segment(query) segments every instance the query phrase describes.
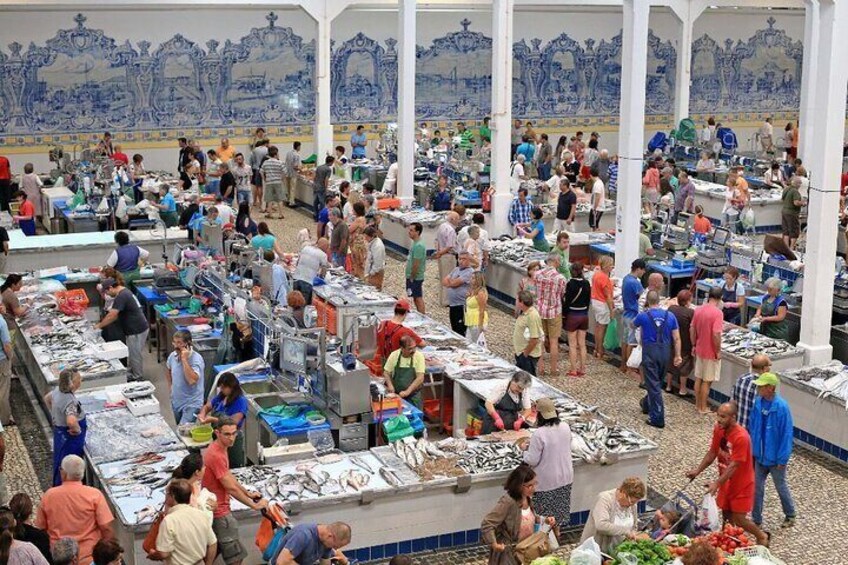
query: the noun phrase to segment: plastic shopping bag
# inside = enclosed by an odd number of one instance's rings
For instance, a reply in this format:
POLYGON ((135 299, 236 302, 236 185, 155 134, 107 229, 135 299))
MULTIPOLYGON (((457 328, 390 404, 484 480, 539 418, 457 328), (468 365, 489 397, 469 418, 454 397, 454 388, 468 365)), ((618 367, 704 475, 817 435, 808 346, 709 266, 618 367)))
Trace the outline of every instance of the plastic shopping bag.
POLYGON ((755 225, 755 217, 753 209, 749 206, 743 213, 740 219, 743 226, 746 230, 754 229, 755 225))
POLYGON ((485 332, 481 332, 478 337, 476 343, 479 346, 485 349, 488 349, 487 345, 487 341, 485 336, 485 332))
POLYGON ((592 536, 572 551, 570 556, 569 565, 601 565, 603 561, 600 547, 592 536))
POLYGON ((698 521, 695 528, 700 532, 711 532, 721 530, 721 520, 719 511, 715 497, 711 494, 707 493, 704 497, 698 512, 698 521))
POLYGON ((619 347, 618 327, 618 323, 617 319, 613 318, 607 327, 603 343, 605 350, 610 351, 614 350, 619 347))
POLYGON ((627 367, 634 369, 640 368, 642 361, 642 346, 641 345, 634 347, 627 361, 627 367))

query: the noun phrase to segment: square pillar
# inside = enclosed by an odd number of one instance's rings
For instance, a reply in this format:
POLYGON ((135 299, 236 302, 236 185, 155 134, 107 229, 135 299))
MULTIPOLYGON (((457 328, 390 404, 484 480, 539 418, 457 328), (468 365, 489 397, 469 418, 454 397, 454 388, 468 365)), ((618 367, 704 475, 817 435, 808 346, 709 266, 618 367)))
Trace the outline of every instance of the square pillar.
POLYGON ((492 189, 496 192, 492 195, 491 221, 487 222, 487 228, 492 238, 511 233, 508 217, 509 206, 513 198, 510 190, 511 138, 512 119, 513 43, 513 28, 514 0, 493 0, 492 7, 493 14, 492 37, 492 65, 491 164, 490 168, 492 189))
POLYGON ((398 84, 398 167, 397 194, 403 205, 410 205, 414 198, 414 181, 413 172, 415 165, 415 86, 416 54, 416 0, 399 0, 399 27, 398 32, 399 44, 398 63, 399 67, 398 84))
POLYGON ((683 5, 674 8, 674 12, 680 22, 677 37, 677 52, 675 86, 674 115, 674 128, 678 126, 681 120, 689 117, 690 109, 690 98, 693 28, 694 22, 701 13, 701 9, 692 5, 689 1, 683 5))
POLYGON ((848 4, 843 0, 819 0, 819 23, 813 31, 819 39, 817 55, 817 72, 813 91, 808 94, 813 99, 808 115, 811 119, 811 139, 817 139, 817 157, 811 160, 806 252, 804 263, 804 298, 802 302, 801 329, 799 346, 806 350, 806 364, 817 364, 830 361, 832 357, 830 337, 837 242, 833 227, 837 225, 846 107, 846 95, 848 91, 848 53, 843 44, 848 35, 848 4))
POLYGON ((641 187, 646 95, 647 49, 650 7, 644 0, 623 0, 623 19, 620 117, 619 130, 619 168, 616 219, 616 239, 615 270, 619 277, 629 273, 632 261, 638 258, 638 247, 641 213, 641 187))
POLYGON ((320 14, 317 18, 318 31, 316 45, 316 124, 314 134, 314 151, 318 157, 318 164, 322 163, 325 156, 333 153, 333 127, 331 121, 331 74, 330 70, 331 56, 331 26, 332 16, 327 14, 320 14))
POLYGON ((818 157, 816 150, 806 151, 809 146, 806 142, 813 139, 813 115, 815 103, 815 91, 817 84, 819 38, 817 32, 819 25, 820 10, 819 0, 806 0, 802 71, 800 97, 799 126, 799 155, 807 166, 807 170, 811 170, 812 160, 818 157))

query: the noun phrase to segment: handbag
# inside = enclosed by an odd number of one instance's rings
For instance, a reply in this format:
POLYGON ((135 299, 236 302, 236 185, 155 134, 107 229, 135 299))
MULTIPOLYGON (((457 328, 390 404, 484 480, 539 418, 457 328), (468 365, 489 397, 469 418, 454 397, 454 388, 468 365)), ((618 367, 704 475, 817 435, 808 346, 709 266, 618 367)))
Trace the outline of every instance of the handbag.
POLYGON ((164 507, 164 502, 163 504, 153 521, 150 528, 143 541, 142 548, 148 556, 148 560, 150 554, 157 551, 156 546, 156 542, 160 528, 160 526, 165 516, 164 507))
POLYGON ((514 550, 514 555, 516 560, 524 565, 528 565, 534 560, 547 555, 551 553, 547 532, 537 531, 515 545, 514 550))

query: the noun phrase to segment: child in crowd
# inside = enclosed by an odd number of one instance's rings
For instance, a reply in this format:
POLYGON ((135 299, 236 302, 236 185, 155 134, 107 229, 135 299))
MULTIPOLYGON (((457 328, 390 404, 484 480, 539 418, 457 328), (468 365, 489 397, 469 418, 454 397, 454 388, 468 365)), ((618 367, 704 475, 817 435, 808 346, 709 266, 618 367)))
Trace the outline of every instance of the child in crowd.
POLYGON ((659 526, 651 533, 651 538, 657 541, 661 540, 673 532, 674 527, 680 519, 680 513, 671 509, 664 510, 660 509, 655 512, 655 523, 659 526))

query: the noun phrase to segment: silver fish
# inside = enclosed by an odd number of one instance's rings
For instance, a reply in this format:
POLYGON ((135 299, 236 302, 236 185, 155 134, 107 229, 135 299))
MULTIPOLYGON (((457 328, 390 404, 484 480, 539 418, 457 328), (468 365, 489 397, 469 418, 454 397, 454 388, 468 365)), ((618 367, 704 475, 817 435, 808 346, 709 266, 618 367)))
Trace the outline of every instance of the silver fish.
POLYGON ((267 482, 265 486, 265 490, 269 498, 272 499, 276 498, 280 491, 277 481, 272 479, 267 482))
POLYGON ((316 471, 312 469, 308 469, 305 474, 319 487, 323 486, 323 485, 330 477, 329 473, 325 471, 316 471))
POLYGON ((359 457, 355 456, 350 456, 349 458, 350 462, 366 471, 370 474, 374 474, 374 471, 364 460, 359 457))
POLYGON ((402 486, 403 483, 395 472, 396 471, 384 466, 379 468, 380 475, 389 485, 397 487, 402 486))

